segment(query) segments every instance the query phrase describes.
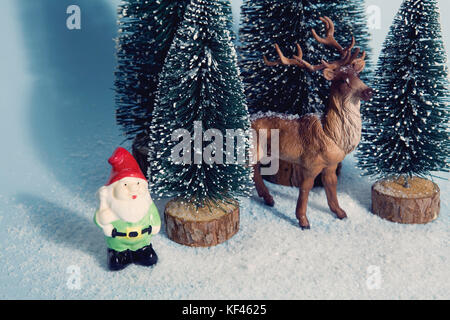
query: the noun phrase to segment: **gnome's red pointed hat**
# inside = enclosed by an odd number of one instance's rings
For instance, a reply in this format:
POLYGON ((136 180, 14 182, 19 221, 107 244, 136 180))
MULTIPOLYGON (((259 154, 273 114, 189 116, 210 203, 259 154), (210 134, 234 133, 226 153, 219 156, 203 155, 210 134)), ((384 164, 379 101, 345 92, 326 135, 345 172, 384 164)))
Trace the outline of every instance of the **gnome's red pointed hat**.
POLYGON ((126 149, 119 147, 115 151, 108 161, 112 168, 111 174, 106 186, 108 186, 124 178, 129 177, 138 178, 146 180, 137 162, 134 158, 126 149))

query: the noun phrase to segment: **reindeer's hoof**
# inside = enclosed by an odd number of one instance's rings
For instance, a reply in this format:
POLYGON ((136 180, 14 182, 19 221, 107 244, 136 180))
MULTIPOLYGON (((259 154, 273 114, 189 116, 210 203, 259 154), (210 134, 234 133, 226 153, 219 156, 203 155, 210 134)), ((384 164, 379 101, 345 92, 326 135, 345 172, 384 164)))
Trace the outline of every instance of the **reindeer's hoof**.
POLYGON ((347 214, 343 211, 342 212, 338 212, 337 214, 337 218, 341 220, 344 220, 348 218, 347 214))
POLYGON ((275 202, 271 196, 269 197, 264 198, 264 201, 267 206, 274 207, 275 203, 275 202))
POLYGON ((310 229, 310 225, 308 219, 306 217, 302 217, 300 218, 299 219, 299 225, 302 230, 308 230, 310 229))
POLYGON ((337 218, 341 220, 343 220, 347 218, 347 215, 345 211, 338 207, 334 208, 336 207, 330 207, 331 211, 336 214, 337 218))

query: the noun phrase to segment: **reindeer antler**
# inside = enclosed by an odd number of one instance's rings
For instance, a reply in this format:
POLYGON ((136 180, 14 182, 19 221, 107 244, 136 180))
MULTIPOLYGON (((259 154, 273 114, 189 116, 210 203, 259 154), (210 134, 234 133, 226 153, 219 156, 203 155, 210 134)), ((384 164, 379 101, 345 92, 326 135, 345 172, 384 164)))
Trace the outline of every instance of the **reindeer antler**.
MULTIPOLYGON (((322 70, 326 68, 335 69, 348 64, 357 59, 361 50, 357 48, 353 55, 351 52, 356 43, 355 37, 352 37, 352 43, 345 49, 338 43, 334 37, 335 29, 334 22, 327 16, 319 18, 325 24, 326 32, 326 37, 324 38, 317 35, 316 31, 312 29, 313 37, 320 43, 334 48, 338 50, 341 56, 341 59, 330 63, 323 60, 320 65, 312 65, 303 59, 303 52, 299 44, 296 44, 298 51, 298 56, 293 55, 293 59, 286 58, 277 44, 275 44, 275 48, 279 57, 279 60, 271 62, 264 55, 264 63, 269 66, 274 66, 282 64, 285 65, 296 65, 302 68, 305 68, 312 72, 322 70)), ((365 56, 365 52, 363 52, 362 57, 358 58, 364 60, 365 56)))
POLYGON ((275 48, 280 59, 272 62, 267 59, 266 56, 263 57, 265 64, 269 66, 274 66, 282 64, 285 65, 297 65, 297 66, 309 69, 311 71, 315 71, 319 70, 321 66, 313 66, 304 60, 303 59, 303 52, 300 46, 301 45, 296 44, 298 52, 297 56, 293 55, 293 59, 286 58, 279 47, 278 44, 275 44, 275 48))
MULTIPOLYGON (((282 64, 285 65, 296 65, 301 66, 301 64, 298 60, 294 59, 290 59, 285 57, 278 45, 279 44, 275 44, 275 48, 279 57, 280 58, 276 61, 274 61, 272 62, 267 59, 265 55, 263 58, 265 63, 269 66, 274 66, 282 64)), ((301 50, 302 49, 298 46, 300 49, 299 55, 302 55, 301 50)))
POLYGON ((350 46, 345 49, 338 43, 334 37, 335 29, 334 23, 333 22, 330 18, 325 16, 326 17, 321 17, 320 20, 325 24, 326 32, 326 38, 319 37, 315 30, 316 29, 312 29, 312 33, 314 38, 320 43, 328 46, 336 48, 343 57, 347 52, 348 52, 352 50, 356 43, 356 39, 352 36, 352 41, 350 45, 350 46))

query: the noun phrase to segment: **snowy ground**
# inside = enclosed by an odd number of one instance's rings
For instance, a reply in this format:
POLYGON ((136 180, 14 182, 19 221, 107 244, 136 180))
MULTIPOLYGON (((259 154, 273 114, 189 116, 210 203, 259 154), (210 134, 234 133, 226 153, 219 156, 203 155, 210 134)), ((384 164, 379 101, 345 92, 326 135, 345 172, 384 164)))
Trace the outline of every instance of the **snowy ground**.
MULTIPOLYGON (((106 1, 79 0, 84 16, 84 31, 73 34, 63 28, 65 20, 56 18, 71 2, 50 0, 30 1, 4 0, 3 7, 6 13, 0 21, 3 42, 0 54, 0 67, 2 74, 0 89, 1 102, 0 135, 2 139, 0 199, 0 299, 27 298, 50 299, 132 298, 143 299, 241 299, 370 298, 415 299, 450 298, 449 197, 450 182, 440 180, 442 207, 439 219, 427 225, 409 226, 394 224, 375 217, 369 211, 371 182, 359 176, 353 157, 346 158, 339 186, 339 198, 350 219, 340 222, 328 211, 324 191, 316 188, 311 194, 307 213, 313 228, 309 231, 301 231, 297 225, 294 214, 298 190, 291 188, 269 185, 278 204, 273 208, 268 208, 256 197, 241 200, 241 231, 227 243, 208 249, 194 249, 181 246, 168 240, 164 233, 154 238, 154 246, 160 257, 160 263, 153 269, 132 266, 119 274, 106 271, 106 246, 101 232, 95 227, 92 218, 96 205, 95 192, 107 179, 110 170, 105 160, 122 141, 114 122, 112 84, 114 45, 111 40, 115 35, 114 12, 106 1), (79 269, 79 276, 69 273, 79 269)), ((162 212, 164 202, 157 205, 162 212)))
MULTIPOLYGON (((441 183, 443 204, 440 218, 432 224, 416 226, 394 224, 380 219, 369 212, 370 199, 370 183, 358 175, 351 157, 345 163, 339 186, 339 198, 350 219, 340 222, 328 211, 323 189, 315 189, 311 194, 308 211, 313 230, 303 232, 298 228, 294 215, 297 194, 296 189, 270 185, 277 203, 274 209, 268 208, 256 197, 242 200, 241 231, 227 243, 208 249, 187 248, 171 242, 164 233, 154 239, 154 246, 160 257, 160 263, 153 269, 132 266, 118 274, 106 271, 106 249, 101 232, 93 225, 92 217, 96 204, 92 192, 74 191, 56 183, 46 195, 21 194, 12 199, 2 199, 15 215, 6 218, 7 237, 3 243, 1 272, 2 282, 0 298, 32 298, 89 299, 93 298, 178 299, 354 299, 358 298, 427 299, 435 298, 448 299, 450 295, 449 247, 448 182, 441 183), (68 271, 74 266, 80 269, 80 285, 77 291, 77 283, 68 284, 72 278, 68 271), (377 289, 375 269, 379 267, 381 283, 377 289)), ((99 157, 97 162, 100 167, 104 159, 99 157)), ((158 204, 162 213, 163 203, 158 204)))

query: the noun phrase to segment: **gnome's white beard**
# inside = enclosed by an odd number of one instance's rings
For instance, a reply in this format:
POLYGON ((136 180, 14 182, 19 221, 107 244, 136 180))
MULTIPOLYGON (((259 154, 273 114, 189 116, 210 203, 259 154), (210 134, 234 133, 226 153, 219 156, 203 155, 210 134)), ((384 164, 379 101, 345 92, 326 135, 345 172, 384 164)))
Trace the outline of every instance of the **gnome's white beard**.
POLYGON ((149 193, 147 192, 138 196, 137 199, 123 200, 116 199, 110 191, 108 199, 108 205, 111 210, 117 217, 126 222, 135 223, 140 221, 147 213, 152 203, 152 200, 149 193))

